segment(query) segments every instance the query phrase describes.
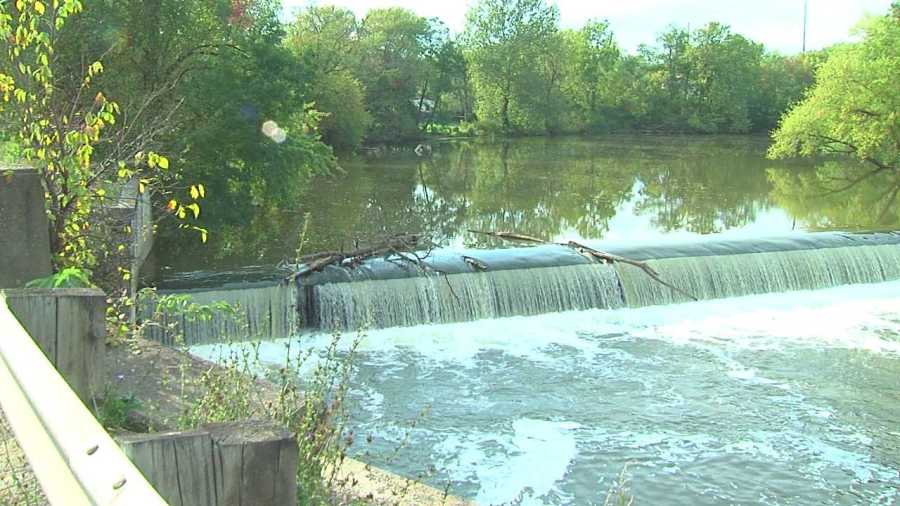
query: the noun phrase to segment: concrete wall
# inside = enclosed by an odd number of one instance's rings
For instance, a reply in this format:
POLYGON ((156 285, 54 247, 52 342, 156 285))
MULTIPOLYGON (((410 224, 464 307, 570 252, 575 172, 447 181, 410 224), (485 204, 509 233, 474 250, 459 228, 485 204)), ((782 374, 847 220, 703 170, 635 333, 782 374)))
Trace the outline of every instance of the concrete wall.
POLYGON ((44 207, 43 192, 38 175, 31 169, 8 167, 0 167, 0 288, 10 288, 21 287, 27 282, 36 278, 45 277, 52 273, 49 243, 49 226, 44 207))

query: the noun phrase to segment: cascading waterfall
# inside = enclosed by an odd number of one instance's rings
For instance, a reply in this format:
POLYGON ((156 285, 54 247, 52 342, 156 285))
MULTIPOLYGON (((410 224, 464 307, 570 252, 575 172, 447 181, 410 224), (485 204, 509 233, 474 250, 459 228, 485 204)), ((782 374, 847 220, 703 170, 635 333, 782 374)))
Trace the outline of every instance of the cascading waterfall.
MULTIPOLYGON (((661 259, 647 261, 664 280, 700 299, 722 298, 754 294, 814 289, 852 284, 881 282, 900 279, 900 248, 896 245, 879 245, 790 251, 661 259)), ((627 305, 634 307, 668 304, 689 301, 687 297, 653 280, 639 269, 628 265, 617 265, 627 305)))
POLYGON ((381 328, 432 323, 445 323, 511 316, 528 315, 579 309, 622 307, 624 303, 617 275, 612 267, 599 264, 443 275, 412 278, 335 283, 315 286, 313 299, 319 327, 325 329, 354 330, 365 328, 381 328))
MULTIPOLYGON (((291 335, 297 331, 296 290, 292 285, 286 284, 247 288, 179 292, 178 295, 190 295, 193 303, 200 305, 206 305, 223 302, 235 309, 234 313, 227 311, 214 311, 202 317, 193 316, 180 312, 173 314, 162 314, 162 322, 148 327, 148 337, 169 345, 183 339, 184 344, 191 345, 251 338, 271 339, 291 335)), ((152 308, 143 308, 142 313, 145 321, 152 312, 152 308)))
MULTIPOLYGON (((465 252, 488 267, 486 271, 474 271, 460 252, 437 252, 427 260, 432 269, 448 274, 428 274, 380 259, 372 259, 353 269, 335 266, 289 283, 276 281, 288 275, 280 272, 255 284, 245 275, 219 289, 176 290, 175 293, 191 295, 197 304, 223 301, 240 306, 239 316, 216 312, 206 319, 191 319, 182 314, 165 315, 163 325, 176 322, 176 333, 151 327, 149 337, 171 344, 179 333, 188 345, 235 339, 277 338, 293 334, 302 327, 324 330, 356 330, 457 322, 575 310, 649 306, 685 302, 689 298, 654 280, 639 268, 626 264, 609 265, 591 262, 565 245, 507 250, 482 250, 465 252)), ((853 234, 826 233, 744 241, 716 241, 642 247, 609 245, 613 253, 648 262, 666 282, 702 300, 766 293, 816 289, 852 284, 875 283, 900 279, 900 235, 895 233, 853 234)))

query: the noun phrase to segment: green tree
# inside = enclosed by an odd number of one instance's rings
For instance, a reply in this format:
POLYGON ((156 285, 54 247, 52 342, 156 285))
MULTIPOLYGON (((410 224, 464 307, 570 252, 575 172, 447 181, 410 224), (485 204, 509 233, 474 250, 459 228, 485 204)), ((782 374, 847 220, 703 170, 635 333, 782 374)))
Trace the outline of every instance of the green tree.
POLYGON ((418 106, 428 71, 426 52, 433 34, 431 25, 428 20, 402 8, 372 9, 361 22, 359 32, 361 55, 356 75, 363 83, 366 89, 368 106, 373 118, 368 138, 377 141, 410 139, 419 137, 419 111, 418 106))
POLYGON ((473 95, 468 66, 464 54, 462 46, 458 40, 447 37, 440 46, 434 58, 434 64, 436 71, 436 79, 433 86, 435 99, 434 115, 430 118, 433 122, 434 117, 440 115, 442 121, 449 121, 459 120, 467 122, 471 119, 474 107, 473 102, 473 95))
POLYGON ((740 133, 749 131, 753 125, 751 119, 751 109, 757 102, 757 87, 759 83, 763 46, 731 32, 728 26, 713 22, 693 32, 674 27, 660 37, 658 48, 644 48, 643 55, 651 65, 652 94, 650 98, 651 122, 666 129, 709 133, 724 132, 740 133))
POLYGON ((464 38, 468 51, 467 58, 470 65, 476 92, 476 110, 480 120, 485 123, 498 122, 497 126, 505 133, 540 130, 544 125, 540 112, 533 107, 537 100, 530 94, 541 79, 540 66, 534 64, 543 57, 553 57, 550 49, 558 31, 558 9, 554 6, 548 5, 542 0, 481 0, 468 11, 464 38))
POLYGON ((868 19, 859 27, 865 38, 859 43, 843 45, 832 50, 827 60, 816 73, 816 83, 802 102, 785 115, 773 137, 774 142, 768 154, 773 158, 834 154, 851 156, 872 166, 875 173, 900 170, 900 86, 900 22, 895 7, 894 14, 868 19))
POLYGON ((782 114, 803 98, 803 92, 814 83, 814 69, 823 52, 812 52, 801 55, 787 56, 771 53, 766 54, 762 59, 759 80, 756 86, 755 98, 750 107, 750 117, 753 131, 770 131, 776 127, 782 114))
MULTIPOLYGON (((65 30, 82 18, 83 4, 77 0, 47 3, 40 0, 18 0, 14 5, 0 4, 0 34, 7 43, 0 69, 0 84, 6 128, 16 133, 21 156, 38 171, 45 193, 45 206, 50 222, 51 247, 57 268, 93 269, 105 258, 126 249, 121 231, 107 211, 121 194, 122 186, 137 179, 142 193, 154 186, 169 202, 169 209, 179 218, 195 217, 201 212, 197 201, 205 192, 203 186, 192 185, 188 195, 175 200, 162 183, 177 178, 179 171, 170 167, 169 159, 148 149, 150 144, 142 141, 123 142, 121 120, 129 114, 102 91, 104 64, 98 60, 84 59, 78 73, 71 72, 64 57, 65 30)), ((119 274, 126 280, 131 275, 124 266, 117 265, 119 274)))
POLYGON ((208 209, 221 220, 239 220, 265 200, 290 201, 313 173, 329 170, 334 161, 331 151, 319 138, 316 128, 321 116, 311 107, 312 99, 308 86, 311 69, 281 44, 285 34, 279 16, 281 8, 278 0, 202 0, 187 2, 176 0, 98 0, 84 18, 67 27, 60 62, 73 76, 83 60, 102 57, 107 71, 101 84, 119 99, 124 113, 114 132, 115 143, 107 148, 111 153, 137 142, 149 149, 163 148, 184 177, 203 181, 210 193, 220 196, 208 202, 208 209))
POLYGON ((564 92, 576 112, 574 120, 576 129, 594 131, 607 129, 619 122, 612 117, 621 116, 616 112, 622 106, 619 102, 619 84, 625 77, 619 72, 621 53, 607 22, 603 21, 591 21, 578 31, 567 30, 563 32, 566 42, 565 51, 570 54, 570 69, 567 73, 564 92))
POLYGON ((315 108, 325 114, 319 126, 324 141, 339 150, 348 151, 359 147, 372 121, 371 116, 366 108, 366 92, 361 81, 355 77, 353 71, 358 70, 361 49, 358 40, 359 24, 352 11, 332 6, 310 6, 299 13, 296 19, 288 28, 288 34, 285 40, 287 47, 310 68, 310 98, 315 104, 315 108))

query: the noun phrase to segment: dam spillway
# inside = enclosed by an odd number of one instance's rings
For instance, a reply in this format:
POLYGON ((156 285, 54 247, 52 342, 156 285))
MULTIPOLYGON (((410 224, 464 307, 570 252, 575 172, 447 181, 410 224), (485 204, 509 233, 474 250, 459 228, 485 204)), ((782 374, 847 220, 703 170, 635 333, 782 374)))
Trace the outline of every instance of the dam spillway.
POLYGON ((377 257, 354 268, 333 266, 286 283, 289 272, 257 269, 239 273, 189 276, 161 288, 160 293, 188 293, 198 301, 222 301, 239 304, 242 314, 184 322, 182 329, 187 345, 218 341, 231 331, 244 338, 277 338, 299 330, 342 331, 445 323, 576 310, 650 306, 689 301, 685 293, 697 299, 712 299, 764 293, 817 289, 851 284, 874 283, 900 279, 900 234, 891 232, 862 234, 818 233, 764 239, 712 241, 658 245, 587 244, 600 250, 647 263, 666 282, 679 290, 669 288, 630 264, 593 262, 570 247, 555 245, 495 250, 436 251, 423 260, 427 268, 377 257), (486 269, 475 269, 465 258, 476 258, 486 269))

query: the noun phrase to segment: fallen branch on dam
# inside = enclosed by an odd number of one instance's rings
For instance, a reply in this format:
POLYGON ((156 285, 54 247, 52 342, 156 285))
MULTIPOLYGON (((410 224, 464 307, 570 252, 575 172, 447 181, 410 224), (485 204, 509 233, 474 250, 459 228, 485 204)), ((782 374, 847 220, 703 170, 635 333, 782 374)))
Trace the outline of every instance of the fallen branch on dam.
POLYGON ((657 272, 645 262, 635 260, 601 251, 571 240, 565 243, 557 243, 513 232, 502 232, 469 230, 470 233, 491 236, 506 240, 525 242, 536 244, 555 244, 569 247, 593 262, 598 260, 607 264, 621 263, 631 265, 640 269, 657 282, 694 301, 699 300, 695 296, 663 280, 657 272))
POLYGON ((425 245, 420 236, 416 234, 406 234, 391 237, 374 245, 345 252, 341 251, 320 252, 303 256, 297 259, 297 271, 289 277, 292 280, 314 272, 318 272, 331 265, 337 265, 354 268, 369 258, 397 256, 415 263, 421 264, 421 259, 416 258, 418 262, 407 256, 425 245))

